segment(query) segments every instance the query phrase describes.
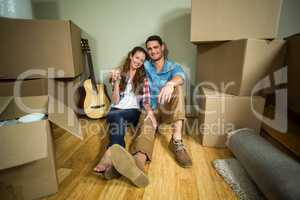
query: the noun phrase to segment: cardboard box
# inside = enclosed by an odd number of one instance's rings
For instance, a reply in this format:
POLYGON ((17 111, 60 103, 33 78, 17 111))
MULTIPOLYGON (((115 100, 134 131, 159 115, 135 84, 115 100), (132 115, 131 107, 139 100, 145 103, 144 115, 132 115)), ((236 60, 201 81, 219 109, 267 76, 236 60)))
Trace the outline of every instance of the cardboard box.
POLYGON ((299 56, 300 48, 300 33, 295 35, 294 35, 287 38, 287 55, 288 75, 288 108, 297 114, 300 115, 300 95, 299 88, 300 82, 299 78, 300 70, 300 60, 299 56))
POLYGON ((226 41, 246 38, 269 39, 276 38, 278 30, 282 3, 282 0, 209 0, 192 0, 191 23, 191 42, 197 43, 215 41, 226 41))
POLYGON ((274 40, 270 41, 266 40, 250 39, 242 39, 219 44, 201 45, 198 46, 198 57, 197 78, 199 82, 209 82, 216 86, 219 92, 242 96, 250 96, 253 88, 256 84, 272 71, 277 68, 284 66, 285 50, 285 40, 274 40))
POLYGON ((84 114, 82 108, 84 97, 85 97, 83 89, 83 83, 86 79, 85 75, 83 75, 77 77, 73 79, 55 79, 54 86, 55 87, 48 87, 49 89, 48 91, 50 95, 54 96, 56 98, 62 102, 63 102, 68 106, 72 108, 77 114, 84 114))
POLYGON ((49 95, 54 97, 63 102, 74 110, 76 111, 80 106, 80 102, 83 98, 82 89, 82 83, 85 79, 85 75, 81 74, 75 78, 49 79, 40 79, 18 80, 0 80, 0 96, 32 96, 49 95), (21 92, 17 92, 19 87, 21 92))
POLYGON ((76 116, 72 110, 53 98, 46 96, 35 96, 33 97, 0 97, 0 120, 15 119, 32 112, 28 109, 40 109, 37 111, 48 115, 47 119, 42 120, 29 123, 20 123, 13 125, 5 125, 0 127, 0 196, 4 199, 35 199, 55 193, 58 189, 58 185, 55 164, 55 159, 52 140, 50 123, 53 123, 69 132, 75 136, 82 139, 80 125, 76 116), (21 102, 28 108, 23 110, 16 102, 21 102))
POLYGON ((228 133, 236 129, 243 128, 251 128, 259 132, 261 125, 261 120, 253 113, 252 107, 257 114, 261 116, 264 110, 265 101, 264 98, 258 96, 252 97, 247 97, 237 96, 219 93, 215 91, 209 89, 203 88, 199 88, 199 93, 200 95, 198 99, 199 101, 199 132, 202 143, 203 146, 220 147, 225 147, 225 143, 228 133))
POLYGON ((35 70, 27 73, 27 77, 19 79, 38 78, 72 78, 82 73, 84 69, 84 61, 81 49, 81 32, 80 28, 70 21, 54 20, 36 20, 0 18, 0 25, 1 29, 0 34, 0 53, 1 57, 0 64, 0 79, 17 79, 20 74, 28 70, 35 70))
POLYGON ((28 80, 0 80, 0 96, 34 96, 47 95, 48 93, 48 80, 51 81, 55 79, 30 79, 28 80), (14 87, 18 87, 19 84, 20 86, 20 94, 13 95, 15 90, 18 94, 17 90, 18 89, 14 90, 14 87))

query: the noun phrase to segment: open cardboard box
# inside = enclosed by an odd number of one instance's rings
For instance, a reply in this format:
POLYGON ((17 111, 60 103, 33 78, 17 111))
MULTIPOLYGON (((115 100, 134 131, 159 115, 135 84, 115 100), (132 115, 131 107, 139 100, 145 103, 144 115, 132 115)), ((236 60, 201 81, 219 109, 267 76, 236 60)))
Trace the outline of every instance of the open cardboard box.
POLYGON ((77 113, 79 113, 80 106, 83 94, 82 93, 82 86, 83 82, 86 78, 84 72, 82 74, 74 78, 70 78, 48 79, 44 78, 38 79, 14 80, 0 80, 0 96, 35 96, 48 95, 54 97, 73 109, 77 113))
POLYGON ((244 96, 237 96, 221 93, 205 88, 200 88, 199 91, 200 96, 199 101, 200 114, 199 117, 199 133, 201 141, 203 146, 218 147, 226 147, 225 143, 227 138, 227 134, 232 131, 237 129, 244 128, 250 128, 260 132, 261 124, 261 119, 253 113, 255 112, 262 117, 263 111, 264 111, 265 99, 259 96, 248 97, 244 96))
POLYGON ((51 129, 51 123, 53 123, 79 138, 82 139, 81 129, 78 119, 73 110, 57 100, 46 95, 47 96, 12 97, 0 97, 0 120, 5 120, 16 119, 29 113, 37 112, 46 114, 47 118, 42 120, 29 123, 18 123, 14 125, 5 125, 0 127, 0 196, 4 199, 35 199, 52 194, 58 191, 58 184, 55 165, 55 158, 52 140, 51 129))
POLYGON ((20 85, 20 93, 17 95, 20 96, 35 96, 48 95, 48 80, 55 80, 53 79, 29 79, 27 80, 0 80, 0 96, 14 96, 14 87, 19 87, 20 85))

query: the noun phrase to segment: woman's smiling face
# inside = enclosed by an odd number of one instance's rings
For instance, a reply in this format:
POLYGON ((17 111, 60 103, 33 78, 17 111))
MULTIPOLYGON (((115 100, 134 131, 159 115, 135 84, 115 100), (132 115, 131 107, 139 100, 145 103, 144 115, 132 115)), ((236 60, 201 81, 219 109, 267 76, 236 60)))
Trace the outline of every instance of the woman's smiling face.
POLYGON ((137 69, 141 67, 143 64, 145 60, 146 56, 144 53, 145 52, 138 51, 136 52, 135 53, 135 54, 130 56, 130 67, 134 68, 132 69, 137 69))

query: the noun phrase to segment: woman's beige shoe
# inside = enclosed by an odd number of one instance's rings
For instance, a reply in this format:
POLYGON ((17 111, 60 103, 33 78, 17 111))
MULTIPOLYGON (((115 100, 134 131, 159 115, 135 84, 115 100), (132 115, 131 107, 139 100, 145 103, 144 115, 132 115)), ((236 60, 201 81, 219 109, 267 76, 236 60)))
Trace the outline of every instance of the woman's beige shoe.
POLYGON ((139 168, 136 163, 135 160, 131 154, 125 149, 121 146, 116 144, 110 147, 111 151, 111 158, 113 165, 118 172, 129 179, 135 185, 139 187, 144 187, 148 185, 149 181, 147 176, 142 169, 139 168))

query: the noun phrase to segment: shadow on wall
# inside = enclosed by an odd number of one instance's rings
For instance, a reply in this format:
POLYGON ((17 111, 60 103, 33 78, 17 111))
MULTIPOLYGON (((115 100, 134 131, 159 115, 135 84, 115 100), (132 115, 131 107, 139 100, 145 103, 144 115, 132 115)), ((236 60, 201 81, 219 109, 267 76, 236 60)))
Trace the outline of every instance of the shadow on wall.
POLYGON ((193 103, 192 98, 194 85, 196 77, 195 76, 196 72, 197 50, 196 46, 190 42, 191 10, 189 9, 174 9, 173 11, 165 14, 162 18, 162 24, 160 28, 161 34, 160 34, 165 41, 167 45, 169 52, 169 57, 178 63, 182 65, 188 77, 185 87, 186 103, 187 107, 186 112, 191 114, 194 112, 192 108, 193 103))
MULTIPOLYGON (((96 60, 97 45, 96 44, 97 40, 89 34, 84 30, 81 27, 81 37, 85 39, 88 39, 88 42, 92 59, 93 69, 97 81, 99 82, 99 80, 97 80, 97 77, 100 77, 99 71, 97 71, 95 67, 94 60, 96 60)), ((90 77, 91 72, 89 68, 89 66, 85 55, 85 60, 86 64, 85 65, 85 69, 84 71, 88 78, 89 77, 90 77)))
MULTIPOLYGON (((188 68, 192 71, 193 68, 195 68, 196 58, 196 46, 190 42, 190 34, 191 18, 190 9, 176 9, 171 12, 167 13, 162 17, 162 21, 164 21, 160 27, 161 35, 167 44, 170 52, 169 56, 177 62, 188 68)), ((194 77, 189 77, 193 80, 194 77)))
POLYGON ((59 7, 57 1, 43 1, 43 2, 35 0, 33 0, 31 1, 32 5, 33 18, 36 19, 48 19, 53 20, 58 19, 60 18, 59 11, 59 7))

